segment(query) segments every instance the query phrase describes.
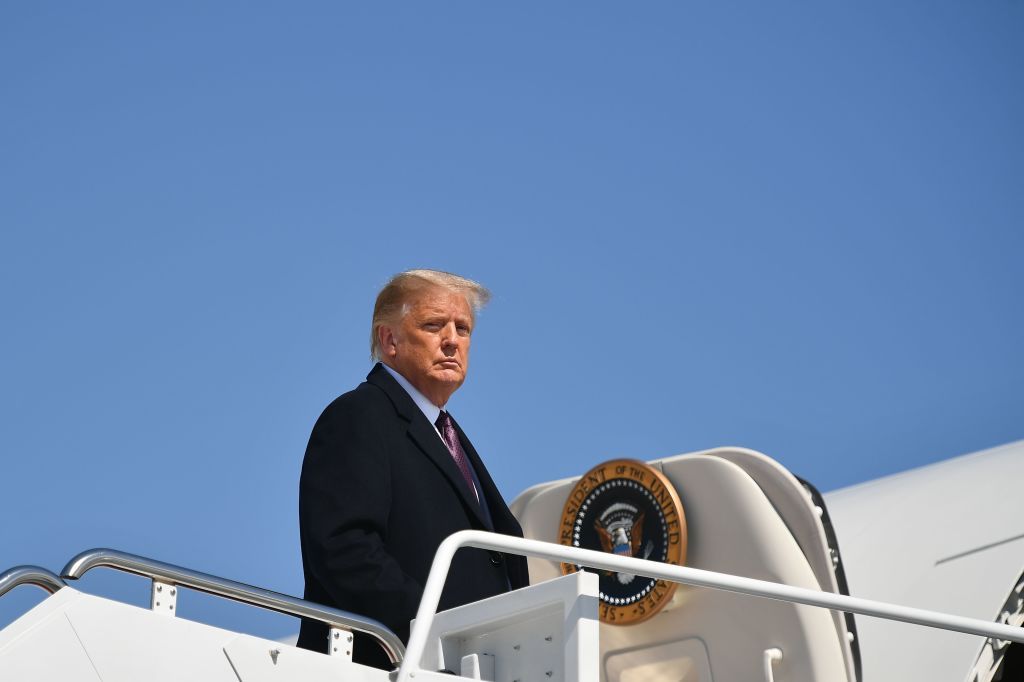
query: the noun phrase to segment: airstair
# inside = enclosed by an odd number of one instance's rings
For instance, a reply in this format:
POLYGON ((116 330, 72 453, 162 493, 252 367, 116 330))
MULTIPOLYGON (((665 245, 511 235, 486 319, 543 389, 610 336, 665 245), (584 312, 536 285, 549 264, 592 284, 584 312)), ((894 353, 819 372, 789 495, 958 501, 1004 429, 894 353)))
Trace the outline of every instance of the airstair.
POLYGON ((0 682, 120 682, 188 680, 208 682, 423 682, 459 679, 498 682, 886 682, 909 679, 906 665, 887 664, 873 653, 870 677, 863 674, 854 614, 940 630, 974 636, 974 660, 958 655, 941 679, 951 682, 1001 681, 1007 659, 1020 663, 1024 632, 1024 575, 991 621, 849 596, 835 539, 823 499, 811 487, 762 454, 737 448, 721 448, 647 463, 673 484, 686 503, 690 540, 688 555, 681 565, 557 542, 565 530, 563 509, 581 478, 547 482, 525 491, 512 505, 528 539, 465 530, 448 538, 437 551, 407 646, 392 631, 372 619, 164 562, 110 549, 93 549, 77 555, 57 574, 37 566, 18 566, 0 574, 0 597, 22 585, 41 587, 50 595, 0 632, 0 682), (178 617, 177 601, 191 590, 263 609, 324 622, 330 630, 320 653, 178 617), (522 555, 530 560, 531 586, 440 613, 436 610, 454 553, 466 547, 522 555), (641 576, 678 586, 656 614, 629 626, 607 622, 608 598, 602 587, 610 577, 641 576), (75 582, 98 567, 138 575, 150 581, 150 606, 145 608, 81 592, 75 582), (352 661, 352 633, 365 633, 381 646, 395 668, 389 672, 352 661))
MULTIPOLYGON (((636 659, 616 662, 601 658, 598 581, 595 572, 578 572, 441 613, 435 612, 451 559, 458 548, 474 547, 652 577, 697 587, 795 604, 855 613, 972 634, 998 641, 1024 642, 1021 628, 686 567, 475 531, 463 531, 444 541, 437 554, 406 650, 395 635, 371 619, 173 565, 112 550, 90 550, 72 559, 59 576, 41 567, 19 566, 0 574, 0 596, 20 585, 36 585, 52 594, 0 633, 0 679, 48 682, 79 680, 125 681, 150 680, 361 682, 446 682, 458 678, 499 682, 596 682, 612 675, 622 681, 737 679, 711 667, 698 642, 673 642, 671 631, 663 633, 669 646, 644 647, 636 659), (188 588, 287 614, 320 620, 331 627, 331 636, 323 654, 174 617, 179 588, 188 588), (82 593, 67 584, 102 566, 151 578, 152 608, 146 609, 82 593), (391 673, 351 662, 351 633, 368 633, 382 646, 397 667, 391 673)), ((768 681, 827 678, 794 676, 805 654, 783 646, 766 646, 756 657, 757 679, 768 681)), ((737 628, 751 627, 751 623, 736 623, 737 628)))

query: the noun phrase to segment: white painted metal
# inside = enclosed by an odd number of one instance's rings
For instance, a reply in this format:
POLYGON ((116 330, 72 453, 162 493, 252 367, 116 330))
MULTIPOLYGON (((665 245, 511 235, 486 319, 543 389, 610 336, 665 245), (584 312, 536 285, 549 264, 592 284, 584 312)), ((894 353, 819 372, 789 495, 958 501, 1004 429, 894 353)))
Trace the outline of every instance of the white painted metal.
MULTIPOLYGON (((989 682, 999 678, 1001 664, 1009 649, 1010 643, 1003 640, 987 639, 974 666, 965 679, 969 682, 989 682)), ((1006 624, 1020 627, 1024 626, 1024 575, 1022 575, 1009 596, 1000 614, 999 621, 1006 624)))
POLYGON ((177 589, 175 585, 157 580, 153 580, 151 588, 151 610, 156 613, 174 617, 177 599, 177 589))
MULTIPOLYGON (((793 474, 772 458, 753 450, 742 448, 717 448, 694 454, 723 458, 739 466, 761 489, 783 521, 807 559, 818 583, 819 589, 838 592, 838 588, 829 558, 828 543, 820 523, 821 510, 815 508, 808 493, 793 474)), ((693 455, 683 455, 656 461, 664 467, 693 455)))
POLYGON ((675 638, 662 644, 634 649, 620 649, 605 656, 603 671, 607 678, 621 682, 705 682, 712 680, 711 667, 707 647, 704 641, 696 636, 680 640, 675 638))
POLYGON ((99 567, 107 567, 148 577, 161 583, 187 587, 255 606, 295 616, 317 620, 346 631, 353 630, 366 633, 374 637, 392 661, 398 663, 405 650, 400 639, 384 625, 372 619, 256 587, 156 560, 111 549, 98 548, 83 552, 69 561, 61 573, 66 579, 78 579, 90 570, 99 567))
POLYGON ((331 627, 329 631, 329 648, 328 653, 333 656, 340 656, 352 661, 353 639, 353 634, 349 631, 336 627, 331 627))
POLYGON ((459 676, 474 680, 481 680, 489 682, 494 682, 495 678, 495 657, 493 654, 481 653, 473 653, 463 656, 460 662, 459 676))
MULTIPOLYGON (((687 566, 810 589, 838 592, 823 528, 804 487, 778 464, 754 451, 722 447, 703 454, 677 456, 660 461, 660 465, 679 493, 689 511, 690 547, 687 566)), ((680 586, 673 604, 674 611, 656 617, 651 627, 667 627, 675 633, 702 637, 707 643, 714 671, 728 679, 755 679, 760 676, 764 649, 773 647, 802 652, 775 670, 779 675, 796 679, 855 680, 854 664, 844 618, 840 613, 778 601, 754 599, 728 592, 680 586)), ((617 628, 621 646, 628 646, 631 638, 637 646, 647 643, 617 628)))
MULTIPOLYGON (((838 558, 830 546, 822 520, 824 510, 814 504, 811 494, 789 470, 773 459, 759 452, 742 448, 715 448, 705 454, 726 459, 741 467, 761 489, 785 524, 803 553, 818 583, 819 589, 839 593, 840 589, 836 574, 838 558)), ((833 610, 830 614, 842 650, 848 680, 856 679, 854 655, 852 646, 854 635, 849 631, 846 615, 833 610)), ((742 572, 749 577, 760 577, 750 572, 742 572)))
POLYGON ((782 661, 784 657, 782 650, 775 648, 771 648, 764 651, 764 674, 766 682, 774 682, 774 664, 782 661))
MULTIPOLYGON (((722 448, 649 462, 663 471, 677 490, 686 510, 689 543, 686 566, 811 589, 838 592, 820 518, 802 485, 778 464, 756 452, 734 448, 722 448)), ((669 605, 652 619, 626 627, 603 623, 601 630, 601 657, 607 661, 602 679, 613 682, 631 674, 619 652, 652 651, 667 644, 699 638, 716 675, 728 679, 763 679, 763 650, 776 647, 795 652, 777 672, 794 679, 855 680, 854 665, 844 617, 838 613, 782 601, 755 599, 734 593, 681 585, 669 605), (618 661, 614 673, 609 665, 612 660, 618 661)), ((524 506, 518 498, 512 505, 528 538, 557 542, 563 505, 576 480, 570 479, 537 490, 524 506)), ((691 658, 666 655, 664 664, 654 673, 650 663, 631 653, 627 660, 651 674, 677 680, 696 665, 691 658)), ((530 558, 531 579, 536 582, 561 574, 559 562, 530 558)))
POLYGON ((238 682, 388 682, 387 672, 351 663, 339 658, 281 645, 270 647, 267 641, 247 636, 238 636, 223 645, 223 651, 237 677, 238 682))
MULTIPOLYGON (((1024 643, 1024 581, 1024 498, 1018 489, 1024 478, 1024 441, 826 495, 852 589, 861 599, 813 589, 823 587, 820 566, 813 566, 809 583, 802 578, 787 584, 701 569, 717 565, 699 542, 691 547, 704 566, 679 567, 546 543, 475 532, 459 533, 442 544, 429 577, 406 659, 398 673, 399 680, 451 682, 453 676, 436 672, 441 667, 454 669, 466 678, 506 682, 530 679, 593 682, 602 670, 619 682, 646 682, 671 669, 682 682, 712 679, 707 641, 674 630, 677 615, 694 615, 699 594, 713 591, 750 602, 753 596, 796 603, 799 610, 836 609, 879 617, 859 619, 865 682, 937 680, 991 679, 1007 642, 1024 643), (666 641, 630 651, 622 648, 598 655, 604 631, 596 622, 596 575, 580 573, 442 613, 434 613, 452 554, 463 545, 529 555, 549 572, 562 561, 682 582, 672 606, 651 620, 653 630, 667 625, 666 641), (904 627, 896 621, 924 624, 934 629, 904 627)), ((348 647, 326 656, 164 615, 173 582, 155 582, 153 610, 140 609, 62 588, 0 633, 0 678, 32 681, 77 680, 201 680, 385 682, 389 674, 352 663, 348 647)), ((687 479, 699 489, 687 491, 704 541, 716 535, 716 527, 705 523, 715 508, 698 491, 720 474, 756 519, 766 507, 743 480, 755 481, 781 520, 801 556, 822 539, 805 519, 815 512, 806 500, 794 497, 785 477, 755 457, 716 457, 708 453, 664 460, 662 469, 671 469, 673 461, 688 461, 687 479)), ((789 666, 808 654, 776 643, 756 651, 766 680, 795 680, 789 666)), ((563 481, 537 486, 524 495, 530 506, 549 504, 563 481)), ((730 615, 735 628, 773 635, 770 619, 753 621, 730 615)), ((789 562, 790 549, 767 559, 741 541, 751 563, 789 562)), ((806 676, 800 678, 831 682, 835 677, 806 676)))
POLYGON ((65 586, 0 632, 0 679, 24 682, 96 681, 101 682, 176 682, 182 680, 201 680, 205 682, 339 682, 387 682, 387 672, 355 664, 342 658, 288 647, 277 642, 239 634, 181 618, 170 618, 150 610, 88 595, 65 586))
POLYGON ((862 614, 881 618, 1024 643, 1024 629, 970 618, 768 582, 577 548, 477 531, 461 531, 447 538, 438 549, 421 600, 405 657, 399 670, 398 682, 406 682, 421 670, 431 626, 453 555, 459 548, 472 547, 542 557, 552 560, 683 583, 862 614))
MULTIPOLYGON (((960 614, 996 622, 1024 567, 1024 441, 1020 441, 828 493, 825 497, 843 555, 850 591, 860 596, 914 607, 960 614)), ((912 679, 940 682, 962 682, 981 653, 984 642, 952 632, 905 628, 891 621, 857 618, 865 682, 901 682, 912 679)))
POLYGON ((0 679, 28 682, 74 680, 78 682, 98 682, 102 679, 91 662, 76 633, 74 626, 63 614, 66 608, 77 603, 84 595, 69 587, 64 587, 36 606, 0 632, 0 679))
MULTIPOLYGON (((485 668, 478 663, 481 658, 491 658, 489 665, 497 677, 483 677, 494 682, 513 682, 517 680, 542 680, 546 682, 598 682, 600 668, 598 619, 599 591, 597 575, 590 573, 577 573, 439 613, 429 620, 425 653, 419 669, 458 671, 477 658, 478 668, 486 674, 485 668)), ((413 631, 419 627, 414 620, 413 631)))

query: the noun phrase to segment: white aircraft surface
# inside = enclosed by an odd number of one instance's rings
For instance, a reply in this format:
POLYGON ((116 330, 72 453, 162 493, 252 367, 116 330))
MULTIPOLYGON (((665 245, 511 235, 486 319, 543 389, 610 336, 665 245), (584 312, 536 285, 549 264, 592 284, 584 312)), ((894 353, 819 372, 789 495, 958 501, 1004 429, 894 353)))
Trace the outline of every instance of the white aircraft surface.
POLYGON ((369 619, 183 568, 110 550, 90 550, 72 559, 58 576, 43 568, 22 566, 0 574, 0 596, 21 584, 35 584, 53 593, 0 632, 0 680, 240 680, 334 680, 368 682, 468 679, 498 682, 717 682, 737 680, 852 682, 1024 680, 1024 495, 1024 440, 836 491, 822 496, 767 456, 741 448, 721 448, 643 463, 620 460, 600 465, 585 476, 535 485, 511 504, 527 535, 525 541, 470 530, 451 537, 439 549, 407 647, 383 626, 369 619), (323 654, 175 617, 180 588, 194 589, 281 612, 321 619, 333 626, 323 654), (531 587, 435 614, 450 555, 464 545, 529 555, 531 587), (152 608, 145 609, 77 591, 73 581, 95 567, 110 567, 152 578, 152 608), (391 673, 351 662, 351 631, 373 633, 397 666, 391 673))

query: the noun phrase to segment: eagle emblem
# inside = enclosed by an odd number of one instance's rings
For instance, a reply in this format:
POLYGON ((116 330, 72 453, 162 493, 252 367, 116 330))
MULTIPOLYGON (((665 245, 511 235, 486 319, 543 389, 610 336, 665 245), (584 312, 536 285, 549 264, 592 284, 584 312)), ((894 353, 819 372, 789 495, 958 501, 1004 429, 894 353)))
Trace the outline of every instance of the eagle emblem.
MULTIPOLYGON (((672 484, 658 468, 636 460, 617 459, 604 462, 585 473, 568 492, 560 523, 560 542, 565 545, 601 551, 620 556, 683 565, 686 557, 686 528, 683 507, 672 484)), ((578 564, 562 563, 562 573, 594 569, 599 575, 600 618, 603 623, 626 625, 646 620, 662 609, 671 599, 677 584, 642 575, 590 568, 578 564)))
MULTIPOLYGON (((643 541, 643 525, 645 514, 635 506, 625 503, 617 503, 610 506, 595 520, 594 527, 598 535, 603 551, 617 555, 647 559, 653 550, 653 542, 648 541, 641 552, 643 541)), ((617 581, 624 586, 631 583, 636 575, 624 573, 615 573, 617 581)))

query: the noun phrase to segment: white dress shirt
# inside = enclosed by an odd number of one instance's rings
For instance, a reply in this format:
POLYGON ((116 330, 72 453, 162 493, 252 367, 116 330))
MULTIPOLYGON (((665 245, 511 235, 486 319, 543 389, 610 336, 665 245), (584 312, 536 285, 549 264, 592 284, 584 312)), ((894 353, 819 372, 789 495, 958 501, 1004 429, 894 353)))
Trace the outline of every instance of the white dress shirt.
MULTIPOLYGON (((430 422, 445 448, 450 450, 442 435, 438 429, 436 423, 443 409, 435 405, 419 391, 403 376, 388 365, 381 363, 383 366, 408 394, 430 422)), ((473 480, 474 494, 490 519, 489 512, 482 496, 482 487, 477 474, 467 456, 467 463, 473 480)))
POLYGON ((444 440, 437 428, 436 423, 439 416, 443 408, 436 406, 417 389, 403 376, 395 370, 382 362, 383 366, 391 375, 403 388, 409 395, 425 416, 443 442, 444 440))

